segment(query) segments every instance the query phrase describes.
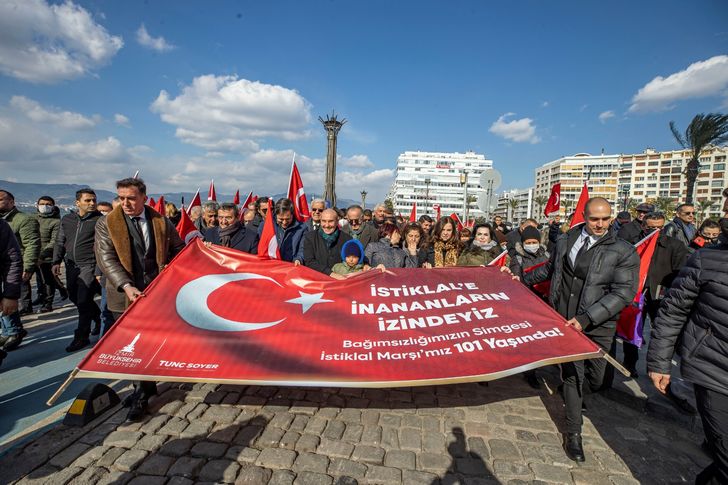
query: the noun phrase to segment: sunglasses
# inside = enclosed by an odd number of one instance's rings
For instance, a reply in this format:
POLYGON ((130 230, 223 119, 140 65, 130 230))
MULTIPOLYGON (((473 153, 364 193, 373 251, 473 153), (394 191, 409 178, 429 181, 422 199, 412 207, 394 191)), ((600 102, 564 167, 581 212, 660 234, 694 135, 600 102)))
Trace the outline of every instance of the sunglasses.
POLYGON ((317 208, 313 208, 312 207, 311 212, 320 213, 318 212, 323 212, 324 209, 317 208))
POLYGON ((693 211, 691 212, 682 212, 682 214, 687 215, 693 215, 696 213, 693 211))
POLYGON ((357 219, 347 219, 350 225, 361 225, 362 221, 363 220, 357 219))

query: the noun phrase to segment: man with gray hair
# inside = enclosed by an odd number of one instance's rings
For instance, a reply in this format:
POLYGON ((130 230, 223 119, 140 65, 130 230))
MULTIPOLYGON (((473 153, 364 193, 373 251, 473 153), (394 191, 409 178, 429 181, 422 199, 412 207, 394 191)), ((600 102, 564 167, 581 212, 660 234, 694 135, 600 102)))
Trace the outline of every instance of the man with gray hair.
POLYGON ((372 220, 371 222, 377 230, 379 226, 385 222, 386 216, 386 208, 384 204, 377 204, 374 209, 372 215, 372 220))
POLYGON ((325 201, 321 199, 314 199, 311 203, 310 210, 311 214, 311 218, 306 222, 309 231, 313 231, 317 230, 320 226, 321 222, 321 215, 325 208, 325 201))
POLYGON ((363 210, 361 206, 357 205, 351 205, 346 212, 346 219, 348 223, 344 226, 343 231, 361 242, 362 246, 366 249, 367 245, 371 242, 375 242, 379 240, 379 235, 377 230, 373 225, 364 223, 363 216, 363 210))
POLYGON ((219 204, 214 201, 208 201, 202 204, 202 213, 200 218, 195 221, 195 227, 204 235, 207 229, 218 226, 218 216, 219 204))

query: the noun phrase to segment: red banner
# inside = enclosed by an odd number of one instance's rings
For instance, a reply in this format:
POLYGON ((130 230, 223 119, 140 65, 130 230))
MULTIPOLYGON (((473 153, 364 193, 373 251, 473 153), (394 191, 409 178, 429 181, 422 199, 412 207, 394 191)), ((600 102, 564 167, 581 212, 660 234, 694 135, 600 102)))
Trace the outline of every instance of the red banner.
POLYGON ((544 215, 548 217, 551 213, 560 211, 560 205, 561 201, 560 198, 561 184, 557 183, 551 188, 551 193, 544 209, 544 215))
POLYGON ((266 260, 230 249, 208 247, 195 240, 170 264, 80 363, 78 376, 173 381, 355 387, 389 387, 491 380, 544 365, 601 356, 598 346, 565 323, 564 319, 523 286, 495 268, 399 269, 382 272, 374 270, 340 281, 306 268, 280 261, 266 260))

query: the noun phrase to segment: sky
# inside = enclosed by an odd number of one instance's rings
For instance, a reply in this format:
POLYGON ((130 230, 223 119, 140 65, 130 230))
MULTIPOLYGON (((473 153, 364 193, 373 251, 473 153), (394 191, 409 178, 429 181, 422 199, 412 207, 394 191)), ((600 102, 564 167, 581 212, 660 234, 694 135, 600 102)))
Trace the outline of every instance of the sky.
POLYGON ((662 151, 679 148, 667 125, 673 119, 683 130, 696 113, 725 112, 728 105, 728 3, 722 0, 585 2, 581 1, 305 1, 229 2, 0 0, 0 179, 39 183, 81 183, 112 190, 114 181, 139 170, 151 193, 204 190, 213 177, 218 193, 285 193, 294 152, 308 195, 323 192, 327 139, 317 117, 333 113, 348 120, 338 137, 337 196, 356 200, 364 188, 368 202, 383 201, 394 179, 397 155, 407 150, 484 153, 502 174, 503 189, 531 187, 536 167, 560 157, 577 153, 638 153, 650 146, 662 151))

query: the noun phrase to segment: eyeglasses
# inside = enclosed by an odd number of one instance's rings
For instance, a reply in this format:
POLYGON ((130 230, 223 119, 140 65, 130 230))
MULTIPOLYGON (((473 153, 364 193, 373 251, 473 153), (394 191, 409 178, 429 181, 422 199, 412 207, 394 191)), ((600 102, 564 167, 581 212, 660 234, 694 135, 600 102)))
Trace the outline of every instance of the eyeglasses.
POLYGON ((689 212, 682 212, 682 214, 687 215, 693 215, 696 213, 693 211, 689 212))
POLYGON ((350 225, 361 225, 362 221, 361 219, 347 219, 350 225))
POLYGON ((318 208, 313 208, 312 207, 311 212, 320 213, 318 212, 323 212, 324 209, 318 208))

